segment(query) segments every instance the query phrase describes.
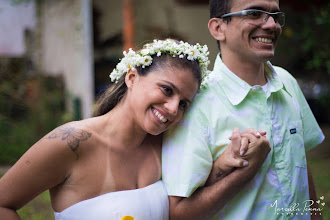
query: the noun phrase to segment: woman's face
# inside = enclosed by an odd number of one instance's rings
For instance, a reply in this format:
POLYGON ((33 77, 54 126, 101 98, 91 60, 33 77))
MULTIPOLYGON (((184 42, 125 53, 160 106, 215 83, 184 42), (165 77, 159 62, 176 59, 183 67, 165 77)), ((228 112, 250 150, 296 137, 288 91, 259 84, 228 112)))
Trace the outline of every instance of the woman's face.
POLYGON ((155 70, 150 72, 145 76, 136 75, 129 92, 130 93, 129 98, 134 116, 138 126, 139 126, 148 133, 153 135, 157 135, 163 132, 176 123, 181 120, 186 109, 191 103, 199 87, 198 81, 190 70, 178 68, 166 68, 168 69, 155 70))

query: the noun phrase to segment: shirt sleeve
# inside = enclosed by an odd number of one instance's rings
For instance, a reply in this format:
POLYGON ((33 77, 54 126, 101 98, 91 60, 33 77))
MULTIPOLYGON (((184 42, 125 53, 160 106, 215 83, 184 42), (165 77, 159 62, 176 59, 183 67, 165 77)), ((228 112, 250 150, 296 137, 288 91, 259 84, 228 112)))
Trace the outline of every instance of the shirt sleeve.
POLYGON ((301 113, 303 126, 303 130, 304 142, 305 150, 307 151, 313 148, 319 144, 323 141, 325 137, 316 120, 299 86, 297 82, 295 80, 295 91, 297 100, 300 106, 301 113))
POLYGON ((299 86, 299 85, 294 77, 289 73, 285 70, 279 67, 277 67, 282 76, 282 78, 285 74, 284 83, 287 89, 288 89, 296 99, 298 103, 300 108, 302 121, 303 131, 303 135, 304 141, 305 151, 307 151, 313 148, 319 144, 323 141, 325 137, 316 120, 299 86))
POLYGON ((204 185, 212 168, 213 161, 211 153, 208 146, 208 132, 207 125, 202 113, 198 112, 198 106, 193 106, 196 107, 187 112, 180 124, 165 133, 163 141, 162 156, 162 178, 167 190, 169 196, 173 196, 188 197, 199 187, 204 185))

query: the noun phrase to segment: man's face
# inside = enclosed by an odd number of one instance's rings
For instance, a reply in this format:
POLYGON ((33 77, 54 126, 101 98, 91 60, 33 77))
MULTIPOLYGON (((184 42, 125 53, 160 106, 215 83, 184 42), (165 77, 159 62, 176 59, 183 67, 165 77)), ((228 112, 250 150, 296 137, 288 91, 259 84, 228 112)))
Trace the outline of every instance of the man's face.
MULTIPOLYGON (((230 21, 228 22, 225 35, 226 35, 224 45, 226 48, 226 54, 230 53, 230 55, 239 60, 255 62, 264 62, 270 59, 274 56, 275 48, 282 30, 281 26, 270 16, 267 21, 262 22, 258 22, 255 20, 242 15, 237 16, 232 16, 230 21)), ((269 12, 276 12, 280 11, 278 0, 232 0, 232 7, 230 12, 236 12, 248 9, 257 9, 269 12)))

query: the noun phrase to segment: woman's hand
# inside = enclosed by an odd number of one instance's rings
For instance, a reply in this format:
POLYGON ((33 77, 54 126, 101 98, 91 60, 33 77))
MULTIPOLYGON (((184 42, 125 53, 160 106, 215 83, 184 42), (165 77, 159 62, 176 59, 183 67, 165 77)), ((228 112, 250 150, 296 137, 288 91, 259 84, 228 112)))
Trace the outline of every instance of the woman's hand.
MULTIPOLYGON (((266 131, 257 130, 252 128, 250 128, 240 133, 241 137, 241 145, 239 149, 237 147, 239 146, 235 146, 236 148, 237 149, 233 149, 235 153, 236 156, 238 156, 238 152, 240 156, 244 155, 248 149, 248 145, 250 142, 250 140, 248 136, 246 136, 246 134, 250 134, 256 136, 254 137, 259 138, 262 136, 266 137, 266 131)), ((231 141, 233 136, 230 136, 229 139, 231 141)))
POLYGON ((234 128, 232 135, 228 138, 232 141, 227 147, 223 153, 219 156, 213 164, 212 170, 206 183, 205 186, 211 185, 215 182, 221 179, 227 175, 234 171, 235 168, 245 167, 249 165, 249 159, 253 153, 249 151, 250 146, 249 145, 253 142, 252 146, 254 147, 255 145, 260 146, 264 144, 266 132, 264 131, 257 130, 250 128, 240 133, 238 129, 234 128), (244 156, 248 151, 248 155, 244 156))
POLYGON ((265 135, 260 136, 260 138, 256 138, 255 136, 250 133, 241 133, 242 138, 245 137, 249 140, 248 148, 244 155, 241 156, 241 158, 249 161, 249 168, 254 169, 259 169, 263 163, 271 149, 271 147, 268 140, 265 135))

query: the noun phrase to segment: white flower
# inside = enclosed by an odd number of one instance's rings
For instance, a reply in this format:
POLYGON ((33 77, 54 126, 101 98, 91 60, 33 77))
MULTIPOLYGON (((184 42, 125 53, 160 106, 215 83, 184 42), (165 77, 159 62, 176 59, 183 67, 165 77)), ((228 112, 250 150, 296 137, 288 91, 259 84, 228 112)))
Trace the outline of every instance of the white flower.
POLYGON ((149 54, 150 50, 149 52, 149 49, 145 49, 141 50, 141 55, 145 55, 149 54))
MULTIPOLYGON (((186 42, 181 41, 178 43, 172 40, 155 40, 150 44, 146 44, 139 54, 138 54, 130 48, 128 52, 124 51, 123 54, 124 56, 110 75, 111 81, 113 82, 117 82, 121 76, 127 73, 130 69, 134 70, 136 66, 141 66, 144 68, 152 64, 152 56, 157 55, 159 58, 163 53, 168 54, 174 57, 184 58, 186 55, 188 60, 193 60, 197 61, 201 69, 203 81, 209 73, 207 67, 210 63, 208 59, 208 48, 206 45, 202 46, 197 43, 196 45, 191 45, 186 42)), ((202 87, 207 83, 202 83, 202 87)))
POLYGON ((152 61, 152 57, 150 56, 144 56, 146 57, 141 57, 142 64, 145 66, 147 66, 151 65, 152 61))
POLYGON ((115 68, 110 75, 111 81, 118 81, 119 77, 120 79, 121 74, 117 71, 116 70, 115 68))

